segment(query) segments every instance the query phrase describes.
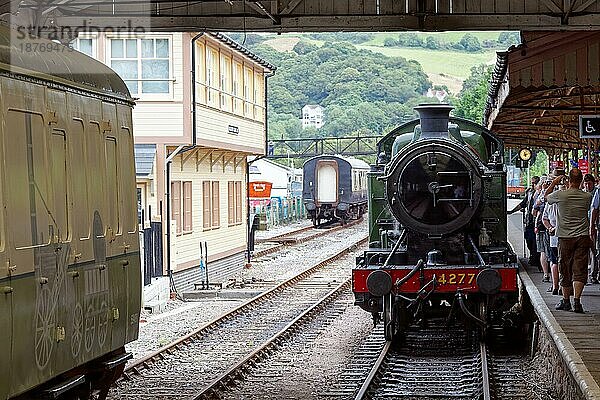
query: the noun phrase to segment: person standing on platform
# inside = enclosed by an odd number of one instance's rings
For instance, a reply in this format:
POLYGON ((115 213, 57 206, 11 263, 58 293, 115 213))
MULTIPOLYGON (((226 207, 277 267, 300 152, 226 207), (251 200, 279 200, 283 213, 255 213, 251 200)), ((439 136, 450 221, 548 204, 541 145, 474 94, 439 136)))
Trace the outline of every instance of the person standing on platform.
POLYGON ((540 176, 533 176, 530 181, 531 185, 526 191, 523 200, 514 208, 508 212, 509 215, 520 210, 524 210, 524 236, 529 252, 529 258, 528 265, 537 267, 541 270, 540 259, 540 255, 537 249, 534 220, 532 212, 535 201, 536 187, 540 181, 540 176))
POLYGON ((557 204, 558 210, 558 216, 557 235, 559 239, 558 247, 560 279, 563 297, 556 306, 556 310, 572 310, 577 313, 584 313, 581 301, 581 297, 587 278, 589 253, 591 246, 588 212, 591 201, 591 194, 580 189, 583 179, 583 175, 579 169, 573 168, 569 173, 567 189, 554 192, 554 188, 567 178, 561 175, 555 178, 544 194, 548 204, 557 204), (574 298, 572 308, 570 298, 572 294, 574 298))
POLYGON ((547 207, 544 195, 550 183, 547 176, 543 176, 540 181, 540 190, 535 202, 532 213, 534 217, 534 231, 536 235, 536 245, 537 250, 540 255, 540 264, 543 271, 543 282, 550 282, 550 268, 549 264, 550 256, 550 237, 543 220, 543 214, 546 207, 547 207))
MULTIPOLYGON (((557 203, 553 204, 547 204, 544 209, 542 217, 543 221, 548 233, 549 237, 550 251, 548 257, 551 272, 552 284, 547 291, 555 295, 559 295, 559 282, 558 259, 558 237, 556 234, 558 220, 557 219, 557 203)), ((558 175, 555 173, 551 178, 552 179, 558 175)), ((558 187, 558 190, 562 190, 562 187, 558 187)))
POLYGON ((597 196, 598 190, 596 186, 596 178, 590 173, 584 175, 584 190, 592 195, 592 203, 587 217, 590 219, 590 237, 592 240, 592 248, 590 254, 590 265, 589 269, 590 273, 590 283, 594 284, 598 284, 599 266, 597 239, 596 230, 591 227, 597 227, 597 221, 592 224, 594 205, 597 210, 598 208, 598 200, 597 196))

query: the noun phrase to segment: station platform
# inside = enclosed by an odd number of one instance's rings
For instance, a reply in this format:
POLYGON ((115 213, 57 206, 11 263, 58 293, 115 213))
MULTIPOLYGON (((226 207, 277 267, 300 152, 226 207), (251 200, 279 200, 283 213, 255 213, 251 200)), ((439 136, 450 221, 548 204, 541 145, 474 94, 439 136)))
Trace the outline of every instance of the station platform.
MULTIPOLYGON (((582 297, 582 304, 585 310, 585 314, 577 314, 571 311, 555 311, 555 306, 560 300, 561 296, 553 295, 546 290, 552 285, 546 282, 542 282, 543 273, 539 272, 537 267, 530 267, 523 261, 520 276, 541 324, 545 327, 554 342, 571 374, 578 385, 585 399, 591 399, 600 400, 600 284, 586 285, 582 297)), ((523 240, 522 227, 522 214, 519 212, 508 216, 508 238, 520 259, 527 260, 525 244, 523 240)), ((512 209, 517 202, 509 200, 508 209, 512 209)))

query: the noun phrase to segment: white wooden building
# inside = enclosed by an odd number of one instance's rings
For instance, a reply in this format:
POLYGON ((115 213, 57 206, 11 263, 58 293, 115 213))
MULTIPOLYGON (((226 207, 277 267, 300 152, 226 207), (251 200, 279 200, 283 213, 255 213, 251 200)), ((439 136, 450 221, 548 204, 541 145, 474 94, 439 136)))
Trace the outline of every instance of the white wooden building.
POLYGON ((105 63, 121 75, 134 97, 139 99, 133 113, 138 173, 138 196, 140 223, 147 227, 150 221, 162 221, 163 275, 171 273, 177 290, 188 290, 204 278, 200 273, 200 247, 207 249, 209 278, 211 282, 223 282, 244 267, 247 247, 247 157, 265 154, 266 80, 276 68, 222 34, 208 33, 188 33, 108 34, 80 35, 73 44, 75 48, 105 63))
POLYGON ((294 186, 294 182, 302 183, 302 169, 294 168, 279 164, 273 161, 264 158, 252 162, 252 166, 250 170, 250 182, 264 181, 272 183, 271 197, 282 197, 284 198, 292 196, 292 187, 294 186))

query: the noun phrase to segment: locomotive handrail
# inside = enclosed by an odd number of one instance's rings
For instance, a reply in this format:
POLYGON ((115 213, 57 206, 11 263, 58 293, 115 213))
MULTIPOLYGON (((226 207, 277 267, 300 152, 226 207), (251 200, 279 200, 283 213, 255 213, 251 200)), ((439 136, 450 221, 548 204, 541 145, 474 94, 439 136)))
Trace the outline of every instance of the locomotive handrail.
POLYGON ((482 267, 486 266, 486 264, 479 250, 475 244, 471 236, 469 235, 468 234, 468 238, 476 254, 480 264, 479 266, 482 267))
POLYGON ((406 275, 402 278, 397 280, 395 284, 396 288, 401 286, 409 280, 417 272, 423 267, 424 263, 423 259, 419 259, 417 263, 413 269, 406 275))
POLYGON ((408 233, 406 229, 404 229, 399 236, 398 240, 397 241, 391 251, 381 268, 386 268, 388 265, 390 260, 393 255, 397 250, 400 245, 404 240, 406 237, 407 233, 408 233))

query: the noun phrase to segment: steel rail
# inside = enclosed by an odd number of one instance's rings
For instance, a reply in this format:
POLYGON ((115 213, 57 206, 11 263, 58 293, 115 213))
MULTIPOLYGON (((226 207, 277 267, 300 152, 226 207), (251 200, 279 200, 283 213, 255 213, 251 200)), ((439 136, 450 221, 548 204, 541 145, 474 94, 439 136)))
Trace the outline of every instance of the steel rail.
POLYGON ((330 257, 308 268, 302 272, 265 292, 258 295, 225 314, 216 318, 184 336, 133 362, 126 367, 121 379, 129 379, 132 374, 139 374, 138 368, 142 366, 149 369, 149 364, 164 357, 163 353, 171 352, 182 344, 186 344, 205 333, 245 311, 276 295, 276 293, 297 283, 321 268, 335 261, 351 252, 357 247, 365 243, 369 239, 366 236, 361 239, 347 246, 343 249, 330 257))
POLYGON ((231 382, 247 371, 266 355, 271 351, 280 346, 280 344, 285 338, 290 336, 304 323, 309 321, 315 313, 326 306, 336 298, 341 292, 349 287, 352 279, 348 278, 312 305, 270 338, 266 340, 263 344, 248 355, 212 381, 201 390, 194 400, 202 400, 216 398, 221 391, 231 382))
MULTIPOLYGON (((341 225, 330 229, 319 231, 311 235, 304 237, 299 238, 295 240, 286 240, 285 243, 280 243, 277 245, 261 250, 255 252, 252 258, 256 258, 270 254, 281 250, 289 245, 289 243, 300 244, 321 236, 327 235, 327 234, 341 230, 345 228, 350 227, 362 222, 363 218, 359 218, 359 219, 346 224, 347 225, 341 225)), ((265 241, 283 241, 283 238, 287 236, 293 236, 293 234, 299 233, 305 230, 298 230, 291 233, 280 235, 279 239, 270 239, 265 241)), ((314 228, 313 226, 308 228, 314 228)))
POLYGON ((480 343, 481 360, 482 378, 482 387, 483 391, 482 392, 483 400, 491 400, 490 385, 490 380, 488 364, 487 355, 487 350, 486 345, 484 340, 481 340, 480 343))
POLYGON ((391 346, 392 341, 387 341, 382 350, 380 354, 360 389, 355 397, 355 400, 360 400, 364 399, 371 384, 371 383, 377 374, 391 346))
POLYGON ((288 236, 292 236, 295 234, 303 232, 314 228, 313 225, 309 225, 304 227, 284 233, 267 238, 263 238, 257 239, 256 238, 255 243, 261 243, 273 241, 284 238, 288 236))

